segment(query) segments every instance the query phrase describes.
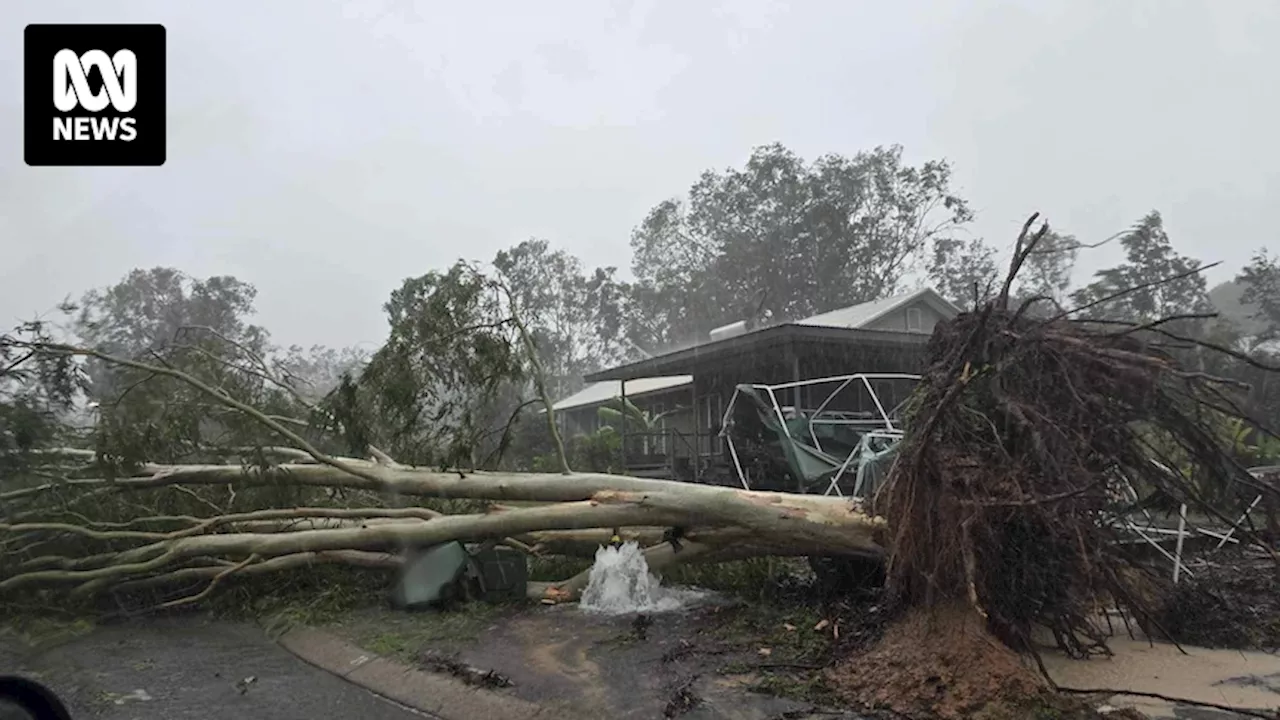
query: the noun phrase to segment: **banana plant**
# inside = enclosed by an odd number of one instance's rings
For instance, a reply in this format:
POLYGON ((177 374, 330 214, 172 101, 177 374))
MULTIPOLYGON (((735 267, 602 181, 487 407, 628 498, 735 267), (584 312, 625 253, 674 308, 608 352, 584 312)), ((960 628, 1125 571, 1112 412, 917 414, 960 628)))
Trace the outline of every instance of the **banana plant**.
POLYGON ((681 412, 687 408, 678 406, 660 413, 654 413, 640 409, 630 401, 619 397, 615 397, 600 407, 597 412, 601 425, 606 425, 617 428, 625 423, 641 432, 653 432, 660 427, 659 423, 666 417, 681 412))
POLYGON ((1231 451, 1249 464, 1267 465, 1280 461, 1280 440, 1260 430, 1254 428, 1240 417, 1230 417, 1223 424, 1222 434, 1229 444, 1231 451))

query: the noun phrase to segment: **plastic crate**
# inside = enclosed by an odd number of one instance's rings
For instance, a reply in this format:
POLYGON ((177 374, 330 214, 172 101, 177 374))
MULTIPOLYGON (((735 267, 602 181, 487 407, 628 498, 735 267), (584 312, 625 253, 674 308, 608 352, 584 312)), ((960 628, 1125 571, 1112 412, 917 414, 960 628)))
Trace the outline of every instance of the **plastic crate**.
POLYGON ((525 598, 529 572, 527 559, 524 554, 506 547, 491 547, 480 549, 472 553, 471 558, 480 580, 482 596, 484 600, 492 602, 525 598))

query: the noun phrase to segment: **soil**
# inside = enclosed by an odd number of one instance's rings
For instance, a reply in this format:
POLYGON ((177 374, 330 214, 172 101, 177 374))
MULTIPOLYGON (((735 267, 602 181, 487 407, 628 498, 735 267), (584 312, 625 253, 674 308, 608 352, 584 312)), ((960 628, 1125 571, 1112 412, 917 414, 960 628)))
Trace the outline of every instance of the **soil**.
POLYGON ((831 671, 831 676, 841 695, 851 702, 875 708, 885 708, 911 717, 930 716, 941 718, 1012 717, 1002 703, 1020 704, 1047 695, 1048 685, 1017 654, 997 641, 985 628, 985 621, 968 607, 946 607, 931 611, 915 610, 891 626, 880 641, 864 653, 852 657, 831 671))

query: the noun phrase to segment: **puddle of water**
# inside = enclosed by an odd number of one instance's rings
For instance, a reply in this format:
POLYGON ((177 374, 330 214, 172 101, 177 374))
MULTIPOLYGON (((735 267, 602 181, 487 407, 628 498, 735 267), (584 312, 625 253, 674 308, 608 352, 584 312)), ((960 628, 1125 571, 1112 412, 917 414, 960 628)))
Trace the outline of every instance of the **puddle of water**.
POLYGON ((628 541, 619 547, 605 546, 598 548, 589 576, 588 586, 583 593, 579 606, 583 611, 606 615, 621 615, 643 612, 647 613, 668 612, 688 607, 706 598, 708 594, 702 591, 680 588, 662 588, 658 578, 650 572, 642 551, 636 542, 628 541))
MULTIPOLYGON (((1132 639, 1126 636, 1109 638, 1108 644, 1114 653, 1113 657, 1073 661, 1057 653, 1045 653, 1044 660, 1050 675, 1061 687, 1100 688, 1149 692, 1196 701, 1211 702, 1242 708, 1275 708, 1280 706, 1280 657, 1265 652, 1212 649, 1184 646, 1185 654, 1172 644, 1161 642, 1149 643, 1145 638, 1132 639)), ((1153 717, 1162 718, 1176 717, 1172 703, 1121 695, 1112 699, 1111 704, 1131 706, 1153 717)))

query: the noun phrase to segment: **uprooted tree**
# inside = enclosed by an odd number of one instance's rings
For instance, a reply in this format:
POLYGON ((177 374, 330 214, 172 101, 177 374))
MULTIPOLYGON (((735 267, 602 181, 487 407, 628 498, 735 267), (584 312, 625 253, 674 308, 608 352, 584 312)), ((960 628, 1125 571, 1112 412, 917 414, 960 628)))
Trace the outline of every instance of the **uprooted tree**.
POLYGON ((1186 360, 1201 352, 1217 352, 1249 364, 1257 361, 1175 329, 1204 315, 1167 316, 1136 323, 1098 320, 1087 313, 1092 307, 1187 277, 1199 269, 1101 294, 1070 311, 1031 312, 1036 303, 1054 303, 1046 296, 1009 303, 1012 280, 1048 230, 1031 233, 1034 215, 1020 235, 1008 276, 990 301, 938 328, 929 342, 929 365, 912 402, 909 425, 895 464, 871 510, 890 521, 887 588, 893 600, 914 611, 885 637, 882 647, 855 661, 847 684, 864 699, 877 699, 905 710, 923 701, 933 711, 966 716, 965 696, 980 702, 1007 691, 1015 696, 1035 690, 1040 681, 984 639, 988 631, 1013 650, 1036 654, 1041 629, 1064 651, 1079 658, 1107 650, 1101 607, 1124 608, 1153 638, 1165 635, 1157 620, 1168 583, 1135 553, 1114 510, 1126 485, 1149 495, 1156 492, 1235 529, 1242 537, 1257 540, 1248 529, 1235 526, 1237 509, 1213 502, 1206 488, 1239 487, 1250 497, 1277 492, 1251 475, 1233 457, 1218 428, 1223 421, 1240 417, 1237 383, 1188 367, 1186 360), (947 705, 929 690, 942 686, 960 698, 947 705))
MULTIPOLYGON (((0 342, 0 410, 6 414, 0 444, 0 598, 12 599, 36 589, 53 602, 127 595, 137 590, 159 607, 190 603, 236 579, 325 563, 394 568, 401 548, 458 540, 499 540, 528 553, 589 553, 616 527, 645 542, 651 568, 762 555, 849 556, 885 561, 890 595, 918 626, 920 613, 973 625, 1017 651, 1033 650, 1035 628, 1047 628, 1063 649, 1080 656, 1106 646, 1095 620, 1099 604, 1120 604, 1154 633, 1160 581, 1120 543, 1121 530, 1107 520, 1122 486, 1164 495, 1234 527, 1221 487, 1273 494, 1234 460, 1217 427, 1227 421, 1251 422, 1236 405, 1234 384, 1205 371, 1205 353, 1216 353, 1268 373, 1276 370, 1178 328, 1194 317, 1161 317, 1134 324, 1088 316, 1089 309, 1148 288, 1119 288, 1072 309, 1031 311, 1044 297, 1009 302, 1015 277, 1047 230, 1032 233, 1026 224, 1007 276, 989 300, 937 328, 929 344, 927 374, 911 401, 906 434, 887 482, 869 507, 838 498, 759 492, 573 471, 561 448, 559 473, 476 472, 481 453, 502 453, 512 426, 481 415, 487 399, 515 392, 521 408, 551 405, 532 333, 508 284, 488 280, 467 264, 410 282, 392 299, 393 337, 360 374, 347 375, 325 403, 301 395, 255 347, 210 327, 190 329, 181 342, 145 343, 137 353, 121 354, 51 336, 45 325, 28 325, 0 342), (72 421, 85 391, 100 399, 80 432, 72 421), (669 526, 685 529, 682 549, 660 539, 669 526), (432 307, 455 324, 445 327, 421 322, 432 307), (443 441, 440 430, 451 423, 466 431, 443 441)), ((573 598, 586 585, 586 574, 530 588, 531 596, 552 601, 573 598)), ((901 673, 893 683, 930 682, 931 672, 901 673)), ((898 664, 911 656, 897 652, 866 661, 898 664)), ((971 662, 955 664, 952 674, 979 673, 971 662)))

